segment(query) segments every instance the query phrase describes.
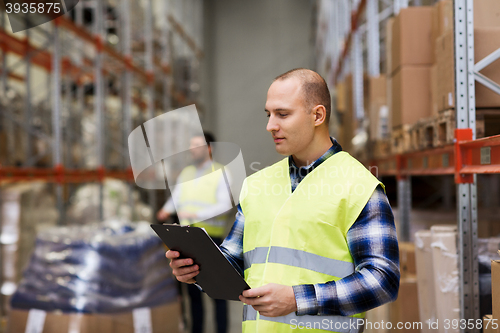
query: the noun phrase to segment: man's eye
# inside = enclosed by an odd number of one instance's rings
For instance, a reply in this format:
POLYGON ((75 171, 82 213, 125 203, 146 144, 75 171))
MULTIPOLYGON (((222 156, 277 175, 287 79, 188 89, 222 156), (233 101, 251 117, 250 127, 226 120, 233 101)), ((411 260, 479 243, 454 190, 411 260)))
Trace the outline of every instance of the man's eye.
POLYGON ((270 114, 268 114, 265 116, 269 118, 270 116, 270 114))
POLYGON ((284 114, 280 113, 280 115, 279 113, 280 117, 286 117, 287 115, 288 114, 284 114))

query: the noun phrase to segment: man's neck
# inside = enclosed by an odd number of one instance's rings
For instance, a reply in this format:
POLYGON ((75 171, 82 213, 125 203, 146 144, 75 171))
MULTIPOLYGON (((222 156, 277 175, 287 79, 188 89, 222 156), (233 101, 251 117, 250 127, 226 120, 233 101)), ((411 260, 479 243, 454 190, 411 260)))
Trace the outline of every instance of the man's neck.
POLYGON ((295 165, 300 168, 308 165, 312 163, 318 159, 329 150, 332 145, 332 142, 329 135, 327 136, 321 136, 317 141, 313 140, 309 146, 302 152, 297 153, 292 155, 295 165))
POLYGON ((199 170, 200 169, 201 169, 206 166, 207 162, 211 159, 209 158, 207 158, 207 159, 199 163, 194 163, 195 168, 199 170))

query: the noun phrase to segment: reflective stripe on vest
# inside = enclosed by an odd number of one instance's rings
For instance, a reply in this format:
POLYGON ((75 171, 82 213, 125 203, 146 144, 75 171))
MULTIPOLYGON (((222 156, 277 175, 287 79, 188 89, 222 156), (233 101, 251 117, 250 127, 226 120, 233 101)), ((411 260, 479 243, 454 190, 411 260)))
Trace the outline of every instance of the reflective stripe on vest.
POLYGON ((304 268, 324 274, 330 275, 342 278, 351 274, 354 272, 354 264, 330 258, 325 257, 299 250, 274 246, 272 247, 259 247, 245 253, 244 256, 245 270, 253 264, 262 264, 267 262, 272 263, 277 263, 291 266, 304 268))
MULTIPOLYGON (((341 316, 316 316, 310 315, 298 316, 293 312, 285 316, 275 317, 268 317, 260 315, 258 320, 274 322, 285 324, 292 329, 304 329, 308 326, 318 329, 326 331, 342 333, 355 333, 362 332, 364 327, 364 320, 360 318, 341 316)), ((244 305, 243 316, 243 321, 248 321, 257 320, 257 311, 252 306, 244 305)))

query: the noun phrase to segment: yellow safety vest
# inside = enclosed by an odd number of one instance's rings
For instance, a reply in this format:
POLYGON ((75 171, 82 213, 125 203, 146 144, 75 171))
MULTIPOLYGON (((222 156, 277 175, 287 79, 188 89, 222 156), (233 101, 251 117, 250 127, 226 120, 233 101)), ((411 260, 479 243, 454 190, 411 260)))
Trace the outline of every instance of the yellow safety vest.
MULTIPOLYGON (((347 246, 346 235, 380 182, 358 161, 345 152, 339 152, 329 158, 304 178, 292 194, 288 158, 256 173, 245 180, 240 198, 240 204, 245 217, 243 246, 245 279, 252 289, 270 283, 276 283, 291 286, 305 284, 325 283, 332 280, 336 281, 354 272, 353 259, 347 246)), ((362 328, 361 324, 364 313, 348 316, 297 316, 295 312, 288 315, 274 318, 262 316, 249 305, 245 305, 243 317, 243 332, 295 332, 297 328, 311 327, 313 332, 360 332, 362 328)))
MULTIPOLYGON (((203 175, 197 178, 195 166, 189 166, 183 169, 179 176, 180 196, 179 203, 177 208, 178 212, 183 212, 196 213, 201 210, 217 203, 217 188, 223 176, 222 171, 222 165, 214 162, 214 172, 211 168, 207 168, 203 175)), ((213 237, 223 237, 225 232, 226 215, 219 215, 210 219, 210 222, 205 221, 197 222, 196 220, 184 219, 180 220, 180 225, 191 225, 197 227, 205 228, 208 234, 213 237)))

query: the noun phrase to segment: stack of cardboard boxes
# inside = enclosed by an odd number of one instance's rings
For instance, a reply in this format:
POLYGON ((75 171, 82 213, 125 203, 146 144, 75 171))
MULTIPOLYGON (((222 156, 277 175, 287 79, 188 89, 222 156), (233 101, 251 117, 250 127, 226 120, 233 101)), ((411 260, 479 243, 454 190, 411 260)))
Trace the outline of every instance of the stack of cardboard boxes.
MULTIPOLYGON (((395 154, 452 143, 455 126, 455 109, 454 18, 453 0, 440 0, 433 6, 410 7, 401 10, 397 16, 388 20, 385 28, 386 44, 385 75, 369 79, 367 108, 370 121, 370 137, 375 158, 385 157, 380 152, 381 142, 389 135, 391 144, 391 153, 395 154), (388 114, 382 106, 388 106, 389 113, 388 120, 384 119, 388 114), (384 85, 386 81, 385 98, 381 95, 384 85)), ((476 63, 500 47, 500 0, 475 0, 474 5, 474 55, 476 63)), ((477 137, 500 134, 500 96, 476 81, 477 137)), ((489 65, 480 72, 493 81, 500 83, 500 60, 489 65)), ((344 129, 344 136, 348 136, 349 129, 344 129)), ((352 94, 345 96, 352 99, 352 94)), ((347 90, 351 87, 346 83, 347 90)))
POLYGON ((387 83, 386 76, 383 74, 378 77, 370 77, 368 80, 368 98, 367 103, 369 122, 369 133, 371 140, 371 146, 372 157, 377 158, 384 158, 390 154, 390 143, 389 139, 390 131, 390 124, 388 103, 387 96, 387 83))
POLYGON ((391 84, 391 114, 393 130, 404 129, 406 125, 411 125, 423 117, 429 117, 431 108, 431 92, 429 84, 433 54, 431 45, 431 27, 433 12, 433 7, 409 7, 401 10, 392 23, 391 54, 390 63, 387 64, 388 74, 391 84))
MULTIPOLYGON (((360 157, 356 153, 355 148, 353 144, 353 139, 356 134, 356 130, 364 123, 357 117, 354 103, 353 80, 352 75, 347 75, 343 81, 343 82, 337 84, 336 88, 337 92, 337 99, 336 108, 339 112, 341 116, 341 124, 339 136, 339 141, 343 148, 345 150, 355 156, 360 157)), ((368 77, 365 75, 363 79, 363 93, 364 109, 368 110, 368 102, 369 98, 368 93, 368 77)))
MULTIPOLYGON (((453 26, 446 23, 453 20, 453 5, 452 0, 442 0, 437 3, 435 13, 439 23, 432 26, 436 36, 434 41, 436 50, 436 68, 437 86, 433 93, 433 112, 436 113, 445 111, 450 109, 454 109, 455 91, 454 52, 454 39, 453 26)), ((500 2, 493 0, 482 0, 474 2, 474 57, 476 63, 500 47, 500 2)), ((500 107, 500 96, 477 82, 475 91, 477 108, 495 108, 500 107)), ((480 72, 495 82, 500 82, 500 62, 495 62, 480 72)))
MULTIPOLYGON (((434 117, 442 117, 446 115, 451 118, 455 119, 455 80, 453 16, 453 0, 442 0, 435 5, 433 29, 433 44, 435 48, 435 62, 433 66, 431 77, 432 97, 432 113, 434 117)), ((474 2, 474 57, 476 63, 500 47, 500 2, 493 0, 479 0, 474 2)), ((480 137, 500 134, 500 96, 476 81, 475 87, 476 105, 476 136, 480 137)), ((496 61, 479 72, 494 81, 500 83, 500 62, 496 61)), ((450 138, 439 138, 438 142, 450 142, 450 138)), ((433 135, 440 136, 438 128, 433 135)))
POLYGON ((440 111, 444 111, 454 107, 454 103, 455 97, 454 93, 455 89, 454 76, 454 56, 453 11, 453 4, 452 0, 444 0, 436 3, 433 14, 434 17, 432 27, 432 43, 434 50, 434 60, 432 68, 431 82, 432 86, 432 115, 437 116, 440 111))
POLYGON ((433 19, 433 8, 424 6, 402 9, 397 17, 387 20, 386 31, 386 61, 384 65, 387 72, 379 77, 369 79, 367 108, 370 121, 370 136, 372 144, 373 158, 382 158, 391 153, 401 153, 409 149, 409 127, 421 118, 430 116, 431 104, 431 89, 429 85, 434 52, 432 48, 431 37, 431 23, 433 19))

